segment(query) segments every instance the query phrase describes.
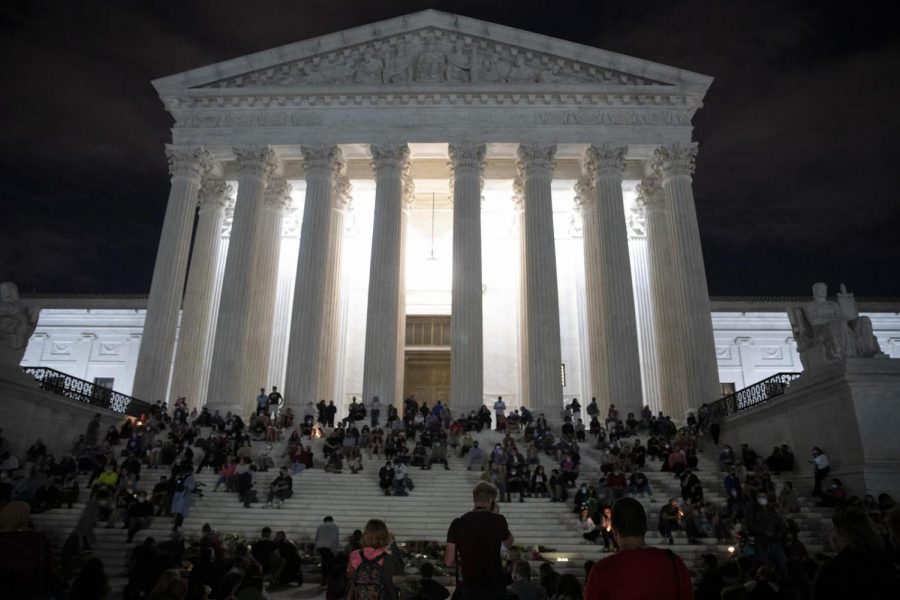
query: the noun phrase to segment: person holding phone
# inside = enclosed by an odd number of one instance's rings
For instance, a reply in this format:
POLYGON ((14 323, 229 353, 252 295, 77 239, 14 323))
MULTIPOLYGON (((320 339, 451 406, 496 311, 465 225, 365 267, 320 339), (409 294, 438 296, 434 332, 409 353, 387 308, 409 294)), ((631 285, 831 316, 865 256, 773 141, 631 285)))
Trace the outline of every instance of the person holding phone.
POLYGON ((497 510, 497 487, 487 482, 480 482, 473 489, 474 509, 453 520, 448 530, 444 558, 445 565, 449 567, 458 566, 461 576, 459 584, 463 600, 500 600, 506 596, 505 577, 500 552, 501 546, 510 547, 514 541, 506 520, 497 510))

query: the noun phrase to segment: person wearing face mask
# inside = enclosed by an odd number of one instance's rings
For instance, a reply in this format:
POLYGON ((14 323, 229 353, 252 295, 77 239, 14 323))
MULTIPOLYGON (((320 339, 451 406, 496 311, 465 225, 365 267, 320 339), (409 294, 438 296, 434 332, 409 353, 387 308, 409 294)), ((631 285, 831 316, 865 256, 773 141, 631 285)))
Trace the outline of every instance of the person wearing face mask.
POLYGON ((128 513, 128 529, 127 542, 131 543, 135 535, 139 530, 148 528, 151 523, 154 510, 154 506, 149 500, 145 491, 139 491, 135 501, 130 507, 128 513))
POLYGON ((774 504, 769 504, 768 496, 764 493, 758 493, 755 497, 755 501, 748 507, 744 525, 747 534, 756 538, 756 550, 761 560, 777 568, 782 574, 786 574, 787 557, 781 544, 787 530, 784 521, 775 509, 774 504))

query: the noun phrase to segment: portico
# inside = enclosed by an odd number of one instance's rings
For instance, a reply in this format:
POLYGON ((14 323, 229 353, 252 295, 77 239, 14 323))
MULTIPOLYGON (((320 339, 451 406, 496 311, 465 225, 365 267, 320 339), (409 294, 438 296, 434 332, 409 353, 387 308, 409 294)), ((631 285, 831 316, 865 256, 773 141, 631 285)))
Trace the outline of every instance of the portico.
POLYGON ((258 388, 278 385, 294 408, 323 398, 342 403, 354 395, 389 403, 403 399, 408 315, 450 316, 450 404, 456 411, 472 410, 494 395, 553 414, 573 395, 636 413, 644 403, 676 415, 716 396, 715 348, 691 183, 697 149, 691 140, 691 121, 712 79, 675 68, 437 11, 426 11, 246 56, 153 82, 175 121, 170 149, 173 187, 153 283, 133 394, 147 400, 181 397, 223 411, 246 412, 258 388), (660 186, 643 232, 644 246, 635 243, 633 214, 644 220, 651 180, 660 186), (203 201, 191 257, 190 210, 203 201), (170 357, 175 355, 175 378, 168 375, 170 357), (661 322, 669 335, 656 335, 661 322))

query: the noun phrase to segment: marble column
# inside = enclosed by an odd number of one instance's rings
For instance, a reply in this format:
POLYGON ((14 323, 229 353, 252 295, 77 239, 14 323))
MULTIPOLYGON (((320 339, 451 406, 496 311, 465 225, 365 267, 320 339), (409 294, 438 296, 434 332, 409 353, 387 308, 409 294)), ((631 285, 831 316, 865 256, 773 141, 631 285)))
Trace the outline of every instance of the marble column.
POLYGON ((232 204, 233 188, 222 179, 208 178, 202 181, 199 202, 199 214, 186 286, 172 381, 170 392, 173 399, 185 396, 189 407, 198 409, 206 403, 207 382, 202 379, 202 373, 208 373, 209 352, 209 336, 216 270, 221 245, 221 234, 227 204, 232 204))
POLYGON ((602 413, 613 403, 623 415, 631 412, 638 414, 642 406, 642 393, 637 331, 622 187, 626 148, 607 145, 598 146, 590 145, 585 153, 582 169, 591 180, 586 199, 582 197, 581 206, 583 222, 589 340, 593 396, 597 397, 602 413))
POLYGON ((453 244, 451 318, 451 405, 459 416, 483 405, 484 391, 482 283, 481 198, 483 172, 487 146, 468 143, 449 144, 450 165, 453 189, 453 244))
POLYGON ((649 275, 649 262, 645 208, 639 197, 626 214, 628 229, 629 256, 631 261, 632 283, 634 290, 634 305, 637 324, 644 403, 656 414, 661 408, 659 397, 659 364, 656 347, 657 341, 655 322, 653 315, 649 275))
POLYGON ((406 310, 406 245, 409 217, 415 203, 415 187, 410 168, 405 168, 402 180, 402 205, 400 233, 400 255, 398 305, 396 355, 397 353, 397 364, 395 386, 397 397, 395 404, 399 407, 401 403, 401 397, 404 393, 405 358, 406 310))
POLYGON ((525 204, 524 191, 520 178, 516 177, 513 181, 513 201, 516 207, 516 222, 518 229, 518 244, 519 248, 518 275, 519 292, 518 313, 519 332, 518 347, 520 396, 520 406, 533 406, 528 395, 529 386, 528 332, 527 303, 527 285, 526 252, 525 204))
POLYGON ((325 323, 322 329, 324 339, 322 346, 324 359, 321 371, 320 386, 323 391, 319 396, 339 400, 337 368, 340 345, 340 329, 341 321, 340 314, 343 266, 343 245, 346 213, 351 199, 352 187, 347 176, 341 175, 336 178, 332 204, 333 216, 329 233, 328 247, 331 258, 326 265, 327 271, 325 295, 325 323))
MULTIPOLYGON (((672 296, 676 309, 682 318, 685 375, 687 388, 684 400, 686 406, 695 408, 720 396, 710 304, 700 237, 692 188, 692 177, 697 150, 697 144, 675 144, 657 148, 651 160, 655 171, 659 174, 668 213, 668 221, 674 269, 672 296)), ((684 414, 675 412, 672 417, 681 420, 684 414)))
POLYGON ((328 295, 329 266, 334 261, 332 231, 334 216, 334 186, 342 166, 341 150, 335 145, 322 144, 302 147, 303 164, 306 176, 306 194, 292 311, 285 390, 285 398, 297 410, 308 402, 316 402, 322 398, 332 399, 323 385, 327 380, 323 368, 326 359, 324 346, 328 295))
MULTIPOLYGON (((235 149, 238 178, 238 193, 231 230, 217 318, 207 401, 210 410, 236 411, 246 417, 244 408, 250 406, 261 387, 266 386, 265 373, 257 371, 260 354, 269 359, 268 340, 261 339, 261 332, 253 329, 258 323, 259 304, 267 300, 260 296, 267 291, 259 288, 260 276, 257 272, 260 268, 259 255, 267 241, 261 239, 267 218, 265 205, 266 187, 277 166, 277 157, 269 147, 235 149)), ((271 295, 274 299, 274 291, 268 291, 271 295)), ((280 243, 280 235, 275 235, 280 243)), ((269 265, 273 270, 277 265, 269 265)))
POLYGON ((209 168, 209 156, 205 149, 169 145, 166 149, 171 177, 171 186, 150 291, 132 393, 134 397, 151 403, 157 400, 166 400, 189 255, 196 202, 202 176, 209 168))
POLYGON ((687 406, 685 380, 685 368, 683 360, 682 316, 676 309, 673 296, 674 280, 674 264, 666 204, 658 178, 652 176, 643 180, 637 187, 639 200, 644 207, 646 223, 651 305, 656 332, 656 350, 658 358, 659 398, 660 408, 665 414, 680 418, 687 406))
POLYGON ((404 177, 409 168, 409 147, 405 144, 386 143, 371 145, 376 186, 373 233, 369 280, 363 378, 363 401, 369 402, 373 396, 378 396, 383 406, 397 402, 402 391, 397 391, 400 322, 401 289, 402 277, 404 177))
POLYGON ((551 186, 556 145, 532 144, 519 144, 517 165, 524 207, 521 211, 522 225, 524 231, 525 307, 526 318, 528 403, 535 409, 546 409, 548 418, 555 418, 562 409, 561 352, 559 306, 551 186))

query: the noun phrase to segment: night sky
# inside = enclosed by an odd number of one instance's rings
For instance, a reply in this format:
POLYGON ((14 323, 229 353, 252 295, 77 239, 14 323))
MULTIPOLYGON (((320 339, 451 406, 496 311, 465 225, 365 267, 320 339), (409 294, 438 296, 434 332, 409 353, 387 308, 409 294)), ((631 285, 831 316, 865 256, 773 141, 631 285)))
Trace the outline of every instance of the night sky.
POLYGON ((170 184, 163 150, 173 124, 151 85, 152 79, 273 47, 428 8, 453 12, 699 72, 716 78, 693 122, 700 150, 694 188, 711 295, 808 295, 811 282, 824 279, 834 289, 842 280, 859 296, 900 296, 900 152, 900 19, 895 2, 770 1, 523 1, 424 2, 256 1, 165 2, 4 0, 0 5, 0 56, 3 64, 0 115, 0 280, 16 280, 23 292, 102 293, 147 293, 170 184))

